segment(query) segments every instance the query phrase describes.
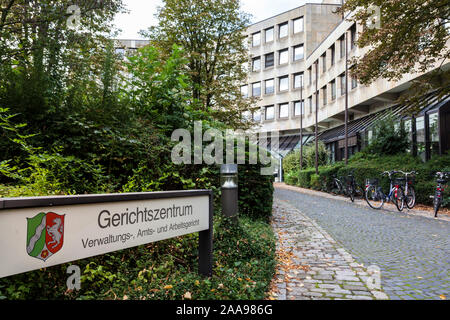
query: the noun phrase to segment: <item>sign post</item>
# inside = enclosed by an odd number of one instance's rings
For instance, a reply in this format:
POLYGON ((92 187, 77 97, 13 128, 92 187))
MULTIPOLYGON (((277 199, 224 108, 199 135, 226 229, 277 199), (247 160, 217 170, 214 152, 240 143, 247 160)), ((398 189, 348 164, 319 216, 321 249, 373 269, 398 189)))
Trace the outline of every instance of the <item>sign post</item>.
POLYGON ((209 190, 194 190, 190 191, 180 191, 116 194, 20 198, 0 198, 0 278, 78 260, 192 233, 199 232, 199 274, 209 277, 212 275, 213 245, 213 193, 209 190))

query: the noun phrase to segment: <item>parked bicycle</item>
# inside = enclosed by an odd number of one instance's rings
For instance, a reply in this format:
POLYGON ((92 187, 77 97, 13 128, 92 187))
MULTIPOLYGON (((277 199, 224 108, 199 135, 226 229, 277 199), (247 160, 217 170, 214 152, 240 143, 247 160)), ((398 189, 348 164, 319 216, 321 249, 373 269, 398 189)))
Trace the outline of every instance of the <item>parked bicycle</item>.
POLYGON ((386 171, 381 174, 384 175, 388 175, 390 181, 389 194, 387 195, 383 192, 382 187, 378 185, 379 183, 378 179, 368 179, 366 183, 365 197, 366 201, 371 208, 376 209, 381 209, 384 205, 384 203, 390 201, 394 203, 399 211, 403 210, 405 203, 405 198, 403 189, 402 185, 405 183, 404 178, 395 178, 394 176, 400 172, 396 171, 386 171))
POLYGON ((415 175, 418 173, 414 171, 410 172, 406 172, 400 171, 398 172, 402 174, 405 176, 405 184, 403 188, 404 189, 405 203, 405 204, 408 209, 412 209, 415 207, 416 203, 416 195, 414 187, 414 183, 415 175))
POLYGON ((359 185, 357 183, 352 172, 346 177, 339 177, 333 176, 333 186, 331 189, 331 193, 335 195, 343 195, 349 197, 353 203, 355 198, 363 198, 364 194, 363 188, 359 185))
POLYGON ((355 199, 356 198, 361 198, 364 196, 364 192, 360 185, 355 180, 353 172, 348 175, 347 180, 347 195, 353 203, 355 199))
POLYGON ((335 174, 333 177, 333 182, 330 191, 333 195, 345 195, 346 189, 345 191, 343 180, 345 179, 342 177, 337 177, 335 174))
POLYGON ((442 205, 444 193, 444 186, 447 182, 450 176, 450 172, 437 172, 436 175, 437 180, 437 185, 434 197, 430 195, 430 197, 434 198, 434 207, 435 217, 437 217, 438 213, 439 210, 442 205))

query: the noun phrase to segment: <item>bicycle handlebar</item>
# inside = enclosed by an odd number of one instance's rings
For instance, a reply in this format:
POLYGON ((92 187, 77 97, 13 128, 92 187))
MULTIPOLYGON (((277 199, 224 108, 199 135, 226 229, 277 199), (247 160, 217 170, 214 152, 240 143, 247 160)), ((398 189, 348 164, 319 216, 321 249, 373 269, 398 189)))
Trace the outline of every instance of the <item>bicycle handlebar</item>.
POLYGON ((399 171, 385 171, 381 174, 384 175, 388 175, 389 177, 397 173, 399 173, 399 171))
POLYGON ((416 175, 417 173, 416 171, 406 172, 400 170, 397 172, 404 174, 406 176, 412 175, 416 175))

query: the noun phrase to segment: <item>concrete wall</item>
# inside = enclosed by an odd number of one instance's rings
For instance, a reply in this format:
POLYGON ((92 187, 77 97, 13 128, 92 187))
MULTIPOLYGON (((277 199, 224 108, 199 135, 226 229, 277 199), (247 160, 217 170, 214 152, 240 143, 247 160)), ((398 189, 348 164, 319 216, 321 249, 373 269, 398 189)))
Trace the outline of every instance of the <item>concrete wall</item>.
MULTIPOLYGON (((251 58, 257 57, 261 57, 261 70, 256 72, 250 72, 248 80, 248 91, 251 96, 252 84, 256 82, 261 82, 261 95, 258 104, 261 108, 262 119, 260 131, 282 131, 291 128, 299 127, 299 117, 294 117, 294 102, 300 99, 300 89, 294 89, 294 74, 304 72, 306 57, 311 54, 320 43, 328 36, 330 31, 338 25, 341 19, 340 16, 334 13, 338 6, 327 4, 307 4, 305 5, 249 26, 246 32, 249 37, 249 50, 251 58), (274 120, 264 120, 264 106, 274 105, 276 110, 274 120), (289 117, 286 119, 279 119, 278 109, 279 104, 289 103, 289 117), (304 46, 304 59, 293 61, 294 47, 301 44, 304 46), (275 65, 266 69, 264 66, 264 56, 273 51, 275 55, 275 65), (289 90, 283 91, 279 91, 278 78, 284 76, 289 76, 289 90), (294 33, 293 20, 303 16, 304 22, 303 32, 294 33), (266 95, 264 82, 269 79, 275 79, 275 93, 266 95), (279 64, 279 50, 288 49, 289 62, 282 65, 279 64), (288 36, 280 39, 278 32, 279 30, 278 25, 288 22, 288 36), (266 29, 274 26, 274 41, 266 43, 264 34, 266 29), (257 46, 252 46, 251 39, 253 34, 260 31, 261 44, 257 46)), ((249 65, 251 71, 251 61, 249 65)))

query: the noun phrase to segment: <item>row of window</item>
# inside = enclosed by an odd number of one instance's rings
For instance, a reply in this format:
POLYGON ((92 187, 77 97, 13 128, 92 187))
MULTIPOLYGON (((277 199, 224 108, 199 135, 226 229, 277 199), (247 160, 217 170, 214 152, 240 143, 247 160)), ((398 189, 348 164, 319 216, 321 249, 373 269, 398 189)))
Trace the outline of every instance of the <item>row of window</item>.
MULTIPOLYGON (((327 85, 323 86, 317 94, 322 96, 322 106, 328 105, 328 98, 330 95, 332 101, 336 100, 337 92, 337 87, 336 78, 335 80, 330 81, 327 85), (331 92, 328 95, 328 89, 331 92)), ((340 94, 341 96, 345 95, 346 83, 345 72, 338 77, 338 81, 340 82, 340 94)), ((358 85, 357 79, 352 77, 351 80, 351 89, 355 89, 358 85)), ((314 109, 312 95, 308 99, 308 105, 311 113, 313 109, 314 109)))
MULTIPOLYGON (((271 78, 263 81, 264 88, 261 88, 261 82, 256 82, 251 84, 251 97, 260 97, 263 91, 265 95, 274 94, 275 92, 275 79, 271 78)), ((337 95, 336 79, 331 81, 328 85, 326 85, 321 88, 323 99, 323 105, 327 105, 328 91, 329 87, 331 95, 331 100, 335 100, 337 95)), ((289 82, 290 82, 289 75, 285 75, 277 78, 277 93, 289 91, 290 87, 289 82)), ((297 73, 291 75, 292 87, 293 90, 301 88, 304 85, 303 78, 304 80, 303 73, 297 73)), ((344 95, 346 86, 345 83, 345 72, 338 77, 338 81, 340 82, 340 95, 344 95)), ((241 94, 246 98, 250 96, 249 85, 241 86, 241 94)), ((355 89, 358 85, 357 79, 352 77, 351 80, 351 89, 355 89)))
MULTIPOLYGON (((301 44, 296 46, 292 47, 292 60, 293 62, 304 59, 304 48, 303 44, 301 44)), ((289 48, 288 48, 277 51, 277 65, 281 65, 289 63, 289 48)), ((266 69, 275 66, 275 54, 276 53, 272 52, 264 55, 264 68, 266 69)), ((255 72, 260 71, 262 66, 262 58, 263 57, 259 56, 252 59, 252 71, 255 72)))
MULTIPOLYGON (((282 39, 289 35, 289 26, 290 24, 294 34, 304 31, 304 17, 300 17, 292 20, 291 19, 291 23, 288 21, 277 25, 277 29, 278 33, 277 38, 282 39)), ((251 35, 251 42, 253 47, 261 45, 262 36, 264 38, 264 42, 267 43, 273 42, 275 38, 275 26, 270 27, 264 30, 256 32, 251 35)))
MULTIPOLYGON (((289 83, 292 82, 292 89, 300 89, 303 85, 303 73, 297 73, 291 75, 291 80, 289 75, 282 76, 277 78, 277 93, 282 92, 289 91, 290 87, 289 83)), ((274 94, 275 92, 275 78, 273 78, 262 81, 264 87, 261 89, 261 82, 256 82, 251 84, 251 96, 256 97, 260 97, 263 91, 265 95, 274 94)), ((241 88, 241 93, 245 98, 249 97, 249 85, 242 85, 241 88)))
MULTIPOLYGON (((294 101, 291 103, 287 102, 283 103, 277 105, 277 109, 275 109, 275 105, 266 106, 263 110, 264 114, 264 120, 274 120, 275 118, 280 119, 288 119, 290 115, 297 117, 304 114, 305 110, 304 109, 304 101, 294 101)), ((261 122, 261 111, 258 110, 252 113, 249 111, 243 113, 244 118, 249 120, 251 119, 256 122, 261 122)))
MULTIPOLYGON (((336 60, 336 44, 333 43, 329 49, 330 59, 330 64, 328 67, 327 58, 327 50, 321 55, 320 60, 321 68, 321 72, 324 73, 335 64, 336 60)), ((350 49, 353 50, 356 45, 357 33, 356 24, 352 24, 354 25, 349 29, 350 35, 350 49)), ((338 39, 339 47, 339 59, 345 58, 345 34, 338 39)), ((310 66, 307 71, 308 71, 309 85, 311 85, 314 80, 313 68, 310 66)), ((319 63, 318 59, 315 63, 318 67, 319 63)))

